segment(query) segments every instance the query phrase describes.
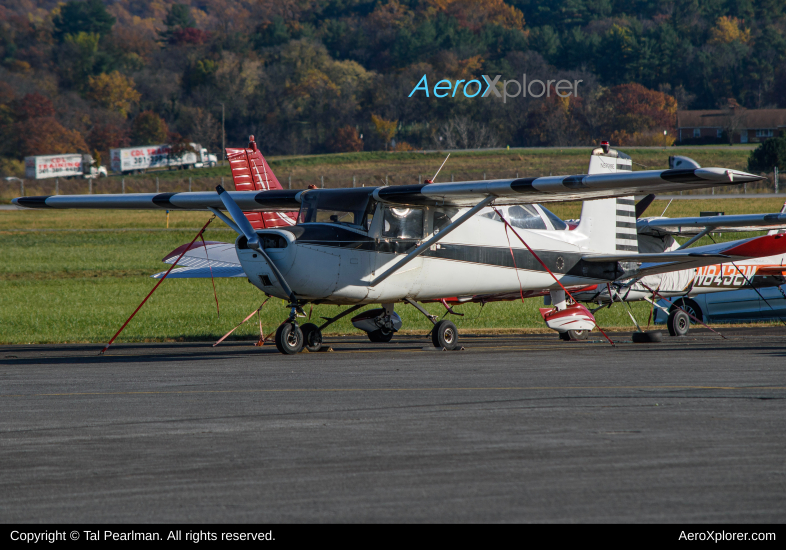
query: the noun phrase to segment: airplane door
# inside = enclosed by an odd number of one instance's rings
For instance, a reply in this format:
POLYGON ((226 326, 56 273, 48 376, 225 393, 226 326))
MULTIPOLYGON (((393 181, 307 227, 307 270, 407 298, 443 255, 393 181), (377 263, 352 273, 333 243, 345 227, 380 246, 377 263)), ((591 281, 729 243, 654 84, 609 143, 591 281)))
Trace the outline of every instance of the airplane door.
MULTIPOLYGON (((378 253, 373 260, 375 275, 379 276, 407 254, 414 250, 422 242, 424 234, 425 210, 420 208, 396 207, 385 206, 382 212, 382 226, 378 247, 378 253)), ((402 274, 419 268, 422 264, 422 258, 416 258, 402 269, 402 274)), ((407 280, 411 291, 412 277, 404 277, 401 281, 407 280)))

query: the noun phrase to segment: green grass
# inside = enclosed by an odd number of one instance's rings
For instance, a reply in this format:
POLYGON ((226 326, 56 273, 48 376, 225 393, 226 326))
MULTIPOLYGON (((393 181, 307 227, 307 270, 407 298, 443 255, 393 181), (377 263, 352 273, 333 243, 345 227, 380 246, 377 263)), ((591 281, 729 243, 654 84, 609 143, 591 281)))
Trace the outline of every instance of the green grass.
MULTIPOLYGON (((3 307, 0 311, 0 344, 70 342, 104 343, 108 341, 156 282, 140 274, 127 277, 111 275, 101 277, 0 280, 0 291, 3 297, 3 307)), ((227 332, 261 304, 265 296, 243 279, 218 279, 217 286, 222 317, 217 318, 210 280, 166 280, 123 332, 120 341, 133 342, 177 340, 214 341, 227 332)), ((456 307, 465 317, 450 316, 460 329, 544 328, 537 309, 542 306, 542 299, 529 299, 524 302, 494 303, 482 307, 470 303, 456 307)), ((271 299, 262 310, 263 329, 267 335, 288 315, 283 300, 271 299)), ((399 306, 397 310, 401 316, 406 330, 426 333, 432 325, 412 307, 399 306)), ((600 311, 596 317, 601 326, 633 326, 622 308, 600 311)), ((256 339, 259 334, 257 316, 234 333, 231 339, 256 339)), ((351 326, 349 316, 328 328, 330 334, 363 334, 351 326)), ((315 306, 312 315, 318 324, 321 316, 332 317, 344 308, 336 306, 315 306)), ((634 313, 641 322, 646 322, 649 310, 647 304, 634 304, 634 313)), ((445 310, 440 304, 426 304, 427 310, 442 316, 445 310)))
MULTIPOLYGON (((165 254, 194 238, 193 228, 201 227, 209 216, 203 213, 175 212, 170 217, 170 230, 162 230, 166 220, 163 212, 135 211, 0 211, 0 249, 4 255, 0 270, 0 343, 106 342, 156 283, 148 275, 168 268, 160 260, 165 254)), ((260 305, 265 296, 243 279, 216 279, 222 314, 217 319, 210 280, 166 280, 123 333, 120 341, 216 340, 260 305)), ((463 330, 544 329, 537 309, 543 305, 540 297, 519 302, 493 303, 482 307, 470 303, 454 308, 466 316, 450 318, 463 330)), ((673 201, 668 215, 697 215, 699 210, 721 210, 729 214, 780 210, 780 200, 755 200, 673 201)), ((597 312, 600 327, 633 327, 632 323, 622 306, 597 312)), ((265 333, 272 331, 287 314, 281 300, 273 299, 263 308, 262 319, 265 333)), ((411 307, 397 307, 407 329, 426 333, 430 327, 428 321, 411 307)), ((231 242, 235 235, 215 221, 206 234, 206 239, 231 242)), ((256 339, 259 330, 255 319, 239 329, 231 338, 256 339)), ((549 205, 562 217, 578 217, 580 204, 549 205)), ((346 318, 328 328, 330 333, 360 334, 346 318)), ((313 317, 331 317, 343 309, 336 306, 316 306, 313 317)), ((645 324, 649 311, 648 303, 633 304, 634 315, 645 324)), ((647 214, 659 215, 666 203, 657 200, 647 214)), ((439 304, 428 304, 429 311, 442 316, 444 308, 439 304)), ((744 238, 737 233, 718 237, 725 240, 744 238)))

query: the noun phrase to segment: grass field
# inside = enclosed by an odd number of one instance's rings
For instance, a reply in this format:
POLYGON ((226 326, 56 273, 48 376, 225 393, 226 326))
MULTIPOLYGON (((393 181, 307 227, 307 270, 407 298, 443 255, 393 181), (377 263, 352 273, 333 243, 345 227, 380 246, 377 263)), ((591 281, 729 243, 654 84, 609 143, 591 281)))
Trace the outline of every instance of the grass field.
MULTIPOLYGON (((209 217, 204 213, 178 212, 170 214, 170 230, 165 229, 166 218, 162 212, 132 211, 4 211, 0 211, 0 249, 4 255, 0 270, 0 343, 107 342, 156 282, 147 276, 168 267, 159 260, 176 247, 189 241, 209 217)), ((121 336, 121 341, 216 340, 260 305, 265 296, 243 279, 216 279, 222 317, 217 318, 210 280, 166 280, 121 336)), ((544 329, 537 311, 543 299, 530 299, 524 302, 493 303, 482 308, 469 304, 455 308, 467 315, 451 318, 463 330, 544 329)), ((700 210, 721 210, 728 214, 780 211, 780 199, 725 200, 673 201, 667 213, 671 216, 697 215, 700 210)), ((288 314, 282 300, 271 300, 262 311, 262 324, 267 334, 288 314)), ((633 327, 622 306, 598 312, 597 319, 602 327, 633 327)), ((427 332, 431 324, 411 307, 398 307, 407 331, 427 332)), ((206 239, 231 242, 236 235, 217 221, 206 231, 206 239)), ((579 217, 579 203, 564 203, 551 208, 563 218, 579 217)), ((255 339, 260 331, 255 319, 239 329, 232 338, 255 339)), ((330 333, 357 333, 347 318, 330 327, 330 333)), ((313 309, 313 317, 334 316, 341 308, 334 306, 318 306, 313 309)), ((647 304, 633 304, 633 310, 640 322, 646 322, 649 311, 647 304)), ((659 216, 667 202, 655 201, 647 213, 659 216)), ((443 306, 431 304, 427 309, 442 316, 443 306)), ((715 237, 727 240, 748 235, 730 235, 715 237)))

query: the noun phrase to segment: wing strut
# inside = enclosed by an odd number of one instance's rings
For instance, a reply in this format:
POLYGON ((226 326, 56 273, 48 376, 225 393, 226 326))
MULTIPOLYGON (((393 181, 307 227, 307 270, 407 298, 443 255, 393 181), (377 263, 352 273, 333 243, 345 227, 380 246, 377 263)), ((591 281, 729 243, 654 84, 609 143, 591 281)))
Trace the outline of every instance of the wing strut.
POLYGON ((221 212, 217 209, 212 207, 207 208, 216 216, 232 229, 240 235, 244 235, 240 228, 232 221, 233 220, 221 212))
POLYGON ((708 234, 714 227, 705 227, 702 231, 680 246, 677 250, 688 248, 692 244, 700 239, 704 236, 708 234))
POLYGON ((420 255, 432 245, 446 236, 455 229, 480 210, 497 198, 495 195, 488 195, 480 202, 463 214, 456 220, 452 222, 414 250, 392 267, 369 283, 369 287, 373 287, 380 283, 399 270, 405 265, 420 255))

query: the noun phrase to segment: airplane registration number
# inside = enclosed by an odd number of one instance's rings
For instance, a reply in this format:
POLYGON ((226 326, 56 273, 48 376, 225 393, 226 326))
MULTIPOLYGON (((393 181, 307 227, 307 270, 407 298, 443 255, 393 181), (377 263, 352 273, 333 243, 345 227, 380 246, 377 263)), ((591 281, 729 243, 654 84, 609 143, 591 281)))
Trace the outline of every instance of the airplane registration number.
POLYGON ((748 285, 747 281, 751 280, 755 274, 758 266, 748 265, 738 265, 739 269, 733 265, 729 264, 720 264, 707 266, 697 268, 697 270, 694 287, 720 287, 737 288, 748 285))

